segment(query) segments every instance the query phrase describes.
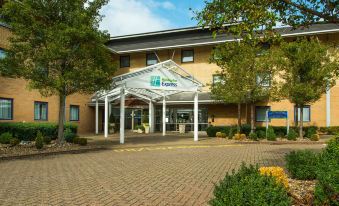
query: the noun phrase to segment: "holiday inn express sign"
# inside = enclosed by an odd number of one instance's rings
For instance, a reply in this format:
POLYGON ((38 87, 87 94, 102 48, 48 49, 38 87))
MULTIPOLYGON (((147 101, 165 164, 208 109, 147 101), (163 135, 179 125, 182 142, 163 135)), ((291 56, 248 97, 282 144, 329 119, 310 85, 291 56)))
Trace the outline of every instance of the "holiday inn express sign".
POLYGON ((151 76, 151 82, 150 80, 151 86, 156 87, 177 87, 178 85, 178 81, 176 79, 166 78, 159 76, 151 76))

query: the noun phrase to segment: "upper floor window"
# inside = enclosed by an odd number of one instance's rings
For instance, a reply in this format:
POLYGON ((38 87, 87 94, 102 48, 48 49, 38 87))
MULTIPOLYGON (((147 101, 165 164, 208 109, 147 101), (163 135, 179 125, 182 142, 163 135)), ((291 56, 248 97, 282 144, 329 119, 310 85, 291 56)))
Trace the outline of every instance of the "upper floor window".
POLYGON ((43 102, 35 101, 34 104, 34 120, 40 120, 47 121, 48 119, 48 104, 47 102, 43 102))
POLYGON ((255 110, 256 120, 258 122, 265 122, 267 117, 267 112, 271 110, 271 107, 269 106, 256 106, 255 110))
POLYGON ((2 59, 6 57, 6 53, 4 49, 0 48, 0 59, 2 59))
POLYGON ((271 85, 271 75, 268 73, 263 73, 259 75, 257 75, 256 80, 257 85, 261 85, 263 87, 270 87, 271 85))
MULTIPOLYGON (((311 110, 310 106, 304 106, 303 109, 303 122, 310 122, 311 118, 311 110)), ((299 107, 295 107, 294 115, 295 117, 295 121, 301 122, 300 121, 301 112, 301 108, 299 107)))
POLYGON ((12 120, 13 118, 13 99, 5 98, 0 98, 0 120, 12 120))
POLYGON ((70 105, 70 121, 79 121, 79 106, 77 105, 70 105))
POLYGON ((130 56, 128 55, 124 56, 120 56, 120 68, 129 67, 130 67, 130 56))
POLYGON ((213 80, 212 84, 214 85, 221 82, 222 80, 222 79, 221 75, 217 74, 215 75, 213 75, 213 80))
POLYGON ((148 66, 153 65, 158 63, 158 59, 155 53, 150 53, 146 54, 146 66, 148 66))
POLYGON ((194 62, 194 50, 192 49, 188 50, 182 50, 182 60, 181 58, 182 63, 190 62, 194 62))

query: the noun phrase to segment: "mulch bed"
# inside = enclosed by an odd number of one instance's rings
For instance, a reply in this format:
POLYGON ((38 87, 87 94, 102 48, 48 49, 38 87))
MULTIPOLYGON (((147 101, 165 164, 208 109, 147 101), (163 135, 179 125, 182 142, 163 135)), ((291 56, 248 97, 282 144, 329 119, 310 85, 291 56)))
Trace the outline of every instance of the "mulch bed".
POLYGON ((78 153, 92 150, 96 150, 103 149, 103 147, 102 146, 98 146, 92 145, 82 146, 75 144, 68 143, 64 143, 61 145, 59 145, 54 142, 48 145, 44 145, 43 149, 36 149, 34 142, 21 142, 19 145, 11 147, 10 145, 4 145, 0 144, 0 160, 17 159, 18 159, 42 155, 52 155, 59 154, 74 153, 78 153))
POLYGON ((288 182, 289 182, 289 186, 288 190, 289 194, 293 199, 293 206, 306 206, 313 205, 314 195, 314 190, 316 182, 316 180, 301 180, 289 179, 288 182))

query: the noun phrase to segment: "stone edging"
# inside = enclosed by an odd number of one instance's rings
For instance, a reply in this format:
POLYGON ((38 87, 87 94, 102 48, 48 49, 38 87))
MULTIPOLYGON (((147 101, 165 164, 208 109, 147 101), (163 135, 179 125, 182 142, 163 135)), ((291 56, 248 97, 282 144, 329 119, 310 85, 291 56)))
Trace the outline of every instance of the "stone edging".
POLYGON ((278 145, 282 145, 295 144, 299 145, 302 144, 309 145, 322 144, 326 144, 326 142, 316 141, 305 142, 295 141, 267 141, 263 142, 259 141, 236 141, 233 143, 238 144, 261 144, 278 145))
POLYGON ((0 162, 10 160, 15 160, 26 159, 43 157, 59 155, 64 154, 78 154, 82 153, 98 151, 105 150, 108 148, 104 147, 100 146, 100 147, 87 148, 81 149, 76 149, 60 151, 45 152, 28 154, 19 155, 5 156, 0 156, 0 162))

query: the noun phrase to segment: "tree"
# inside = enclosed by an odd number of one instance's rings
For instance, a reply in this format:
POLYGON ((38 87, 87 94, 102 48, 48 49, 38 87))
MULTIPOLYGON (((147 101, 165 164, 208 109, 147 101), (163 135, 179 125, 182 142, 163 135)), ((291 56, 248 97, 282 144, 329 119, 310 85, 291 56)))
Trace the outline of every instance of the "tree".
POLYGON ((247 39, 254 39, 261 40, 256 37, 263 35, 270 38, 275 36, 273 28, 279 23, 292 26, 295 28, 312 24, 319 22, 332 23, 339 24, 338 1, 336 0, 213 0, 209 1, 205 1, 205 8, 200 11, 195 11, 195 18, 199 23, 200 25, 209 27, 217 32, 229 32, 237 36, 241 36, 247 39))
POLYGON ((282 96, 288 99, 300 109, 299 137, 303 137, 303 107, 306 105, 311 104, 319 100, 326 91, 328 89, 335 85, 335 82, 338 76, 339 66, 339 61, 337 57, 338 49, 321 43, 316 39, 313 38, 309 40, 305 38, 301 38, 294 42, 286 43, 282 43, 281 48, 282 53, 281 55, 282 63, 281 61, 282 72, 280 73, 283 83, 280 89, 282 96))
POLYGON ((75 93, 92 93, 101 89, 108 87, 111 81, 110 77, 113 73, 115 69, 110 53, 104 44, 109 38, 109 34, 98 30, 100 19, 99 10, 108 0, 17 0, 12 0, 4 4, 0 11, 4 22, 8 24, 11 28, 13 35, 10 40, 10 47, 7 51, 6 58, 0 62, 0 74, 6 76, 23 78, 28 81, 29 88, 36 89, 44 96, 59 95, 59 115, 58 142, 63 142, 66 97, 75 93))
POLYGON ((277 67, 274 67, 275 63, 275 57, 273 49, 263 49, 261 45, 253 45, 242 42, 234 42, 230 43, 226 43, 218 46, 213 50, 210 60, 212 63, 216 63, 222 70, 217 74, 220 75, 220 81, 214 83, 211 87, 212 98, 227 103, 238 104, 238 132, 240 132, 241 118, 241 104, 251 104, 251 129, 253 133, 255 128, 254 123, 254 107, 256 102, 269 100, 275 90, 276 81, 271 78, 277 72, 277 67))

